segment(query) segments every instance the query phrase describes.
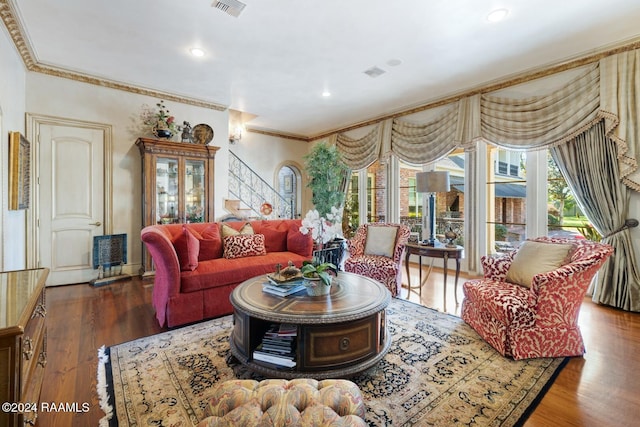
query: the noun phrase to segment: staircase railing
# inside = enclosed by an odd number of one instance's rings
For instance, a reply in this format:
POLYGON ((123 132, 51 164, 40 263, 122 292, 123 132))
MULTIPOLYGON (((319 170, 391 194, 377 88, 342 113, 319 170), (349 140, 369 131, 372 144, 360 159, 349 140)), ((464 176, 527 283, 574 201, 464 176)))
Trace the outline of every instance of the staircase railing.
POLYGON ((282 196, 270 185, 234 153, 230 151, 229 162, 229 195, 238 200, 254 212, 258 216, 263 216, 260 211, 261 206, 266 202, 272 205, 273 213, 269 216, 274 216, 280 218, 293 218, 293 203, 282 196))

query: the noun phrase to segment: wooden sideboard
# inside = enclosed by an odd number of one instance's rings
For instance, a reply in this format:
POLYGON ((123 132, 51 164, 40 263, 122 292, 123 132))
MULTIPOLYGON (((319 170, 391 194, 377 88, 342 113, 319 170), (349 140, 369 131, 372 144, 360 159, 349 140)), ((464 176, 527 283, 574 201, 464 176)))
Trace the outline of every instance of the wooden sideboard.
POLYGON ((45 283, 49 270, 45 268, 27 270, 0 272, 0 402, 3 406, 0 412, 0 426, 18 426, 35 425, 44 371, 47 362, 46 349, 46 329, 45 318, 46 314, 45 283))

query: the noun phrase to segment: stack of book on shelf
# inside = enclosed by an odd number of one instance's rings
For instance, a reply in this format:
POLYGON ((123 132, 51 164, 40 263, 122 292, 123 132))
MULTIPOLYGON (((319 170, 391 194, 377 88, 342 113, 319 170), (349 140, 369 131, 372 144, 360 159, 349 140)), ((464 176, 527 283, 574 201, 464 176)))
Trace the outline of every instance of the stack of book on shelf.
POLYGON ((263 285, 263 291, 267 293, 283 297, 297 293, 305 289, 301 275, 284 279, 274 274, 267 274, 267 280, 263 285))
POLYGON ((264 334, 262 342, 253 352, 253 359, 279 367, 292 368, 296 366, 296 343, 297 329, 296 325, 286 324, 272 324, 264 334))

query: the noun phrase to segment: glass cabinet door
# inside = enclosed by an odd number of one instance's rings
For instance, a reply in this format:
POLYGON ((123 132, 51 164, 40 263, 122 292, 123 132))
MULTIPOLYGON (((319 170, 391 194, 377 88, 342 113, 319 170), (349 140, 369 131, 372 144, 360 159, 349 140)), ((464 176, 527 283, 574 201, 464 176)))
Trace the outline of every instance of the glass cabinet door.
POLYGON ((185 213, 185 222, 190 223, 203 222, 206 204, 204 188, 205 190, 205 162, 201 160, 185 159, 185 213))
POLYGON ((162 158, 158 157, 156 163, 156 220, 158 224, 178 223, 179 222, 178 162, 178 158, 162 158))

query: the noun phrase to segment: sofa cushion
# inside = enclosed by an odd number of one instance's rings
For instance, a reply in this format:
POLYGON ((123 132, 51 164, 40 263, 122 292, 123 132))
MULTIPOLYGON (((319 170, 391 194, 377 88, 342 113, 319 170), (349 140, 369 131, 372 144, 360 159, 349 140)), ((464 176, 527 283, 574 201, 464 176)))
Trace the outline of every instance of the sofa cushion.
POLYGON ((398 227, 394 226, 367 226, 367 234, 364 252, 365 255, 375 255, 384 256, 389 258, 393 258, 397 234, 398 227))
POLYGON ((198 232, 191 226, 189 226, 189 231, 199 240, 200 246, 198 261, 203 261, 211 259, 219 258, 223 256, 223 242, 218 224, 212 223, 206 228, 198 232))
POLYGON ((289 228, 287 224, 283 221, 263 220, 259 227, 254 227, 254 231, 257 233, 263 234, 265 238, 265 248, 267 252, 282 252, 287 251, 287 237, 289 228))
POLYGON ((501 325, 521 328, 530 327, 535 323, 535 299, 527 288, 510 283, 499 281, 483 279, 485 280, 474 280, 464 283, 463 287, 466 298, 470 301, 480 310, 491 314, 491 318, 497 320, 501 325))
POLYGON ((571 244, 548 243, 533 241, 525 241, 519 248, 516 253, 507 273, 505 279, 508 282, 520 285, 528 288, 531 286, 533 278, 536 274, 548 272, 556 269, 569 262, 572 250, 575 246, 571 244))
POLYGON ((292 261, 299 269, 304 261, 309 258, 290 252, 275 252, 260 256, 233 259, 221 258, 200 262, 196 271, 185 271, 181 273, 180 286, 180 293, 186 293, 224 286, 238 284, 252 277, 275 272, 276 264, 287 265, 288 261, 292 261))
POLYGON ((224 257, 230 259, 266 255, 265 244, 265 236, 261 234, 253 234, 247 235, 240 234, 224 237, 224 257))
POLYGON ((188 270, 191 271, 195 270, 198 266, 199 245, 199 241, 189 230, 186 226, 183 226, 181 233, 173 243, 178 259, 182 271, 188 270))
POLYGON ((300 232, 301 220, 289 221, 289 230, 287 236, 287 251, 301 255, 310 259, 313 251, 313 240, 310 233, 305 235, 300 232))

